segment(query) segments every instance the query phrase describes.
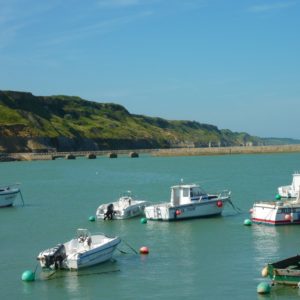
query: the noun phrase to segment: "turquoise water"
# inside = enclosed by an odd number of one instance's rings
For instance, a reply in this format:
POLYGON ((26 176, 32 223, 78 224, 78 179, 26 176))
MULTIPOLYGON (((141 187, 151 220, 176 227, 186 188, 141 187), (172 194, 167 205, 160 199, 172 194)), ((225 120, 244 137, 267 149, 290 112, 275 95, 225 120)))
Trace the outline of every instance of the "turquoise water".
POLYGON ((126 157, 111 159, 100 157, 95 160, 82 159, 29 162, 0 163, 0 181, 4 184, 20 181, 25 204, 23 208, 19 199, 14 207, 0 210, 1 221, 0 274, 1 282, 0 299, 180 299, 184 297, 191 299, 299 299, 300 293, 297 288, 275 287, 269 296, 259 296, 256 292, 257 285, 267 279, 261 278, 261 270, 266 263, 300 253, 300 226, 271 227, 262 225, 244 226, 242 221, 249 217, 248 211, 254 201, 274 199, 277 187, 291 182, 293 172, 299 168, 300 154, 272 154, 266 155, 245 155, 190 157, 170 157, 166 158, 145 156, 134 159, 126 157), (182 177, 186 183, 194 182, 199 183, 209 192, 227 189, 232 190, 232 200, 244 213, 238 214, 230 207, 226 207, 222 217, 166 223, 150 221, 146 224, 140 224, 140 218, 118 221, 103 221, 89 222, 89 216, 94 215, 98 205, 117 199, 120 193, 130 190, 140 198, 153 202, 169 201, 170 186, 179 183, 182 177), (21 275, 26 269, 34 270, 37 264, 36 257, 40 251, 72 238, 77 228, 87 228, 92 232, 101 232, 119 236, 136 250, 145 245, 151 250, 148 256, 136 255, 124 242, 119 249, 128 254, 116 251, 114 261, 77 272, 59 271, 50 277, 38 268, 35 282, 21 282, 21 275))

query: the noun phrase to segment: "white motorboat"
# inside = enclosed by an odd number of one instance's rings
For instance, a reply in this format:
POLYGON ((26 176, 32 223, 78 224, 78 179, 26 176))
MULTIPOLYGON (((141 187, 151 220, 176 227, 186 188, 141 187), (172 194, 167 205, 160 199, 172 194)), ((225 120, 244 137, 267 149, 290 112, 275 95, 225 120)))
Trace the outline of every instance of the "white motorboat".
POLYGON ((53 248, 47 249, 39 253, 37 257, 42 268, 57 269, 67 269, 74 270, 95 265, 111 259, 116 248, 121 241, 119 237, 109 237, 103 234, 99 234, 91 235, 87 229, 77 229, 77 236, 64 244, 59 244, 53 248))
POLYGON ((117 201, 111 203, 105 204, 100 205, 96 211, 96 217, 99 219, 125 219, 135 217, 144 214, 144 208, 150 203, 144 200, 138 200, 134 199, 130 191, 128 191, 121 196, 117 201))
POLYGON ((216 194, 207 194, 198 184, 181 184, 171 187, 171 198, 169 202, 148 206, 145 209, 145 214, 148 219, 153 220, 161 220, 165 221, 178 220, 193 218, 213 216, 221 214, 226 203, 230 201, 230 191, 226 191, 216 194))
POLYGON ((275 225, 287 225, 300 224, 300 197, 298 193, 298 197, 294 200, 290 199, 279 199, 275 201, 263 201, 254 203, 253 208, 249 210, 251 214, 251 218, 254 223, 261 223, 275 225))
POLYGON ((0 187, 0 207, 5 207, 12 206, 18 194, 20 194, 20 188, 16 185, 6 185, 8 186, 4 186, 0 187))
POLYGON ((299 172, 295 172, 293 175, 293 177, 291 185, 283 186, 278 187, 278 192, 281 197, 288 198, 295 198, 297 197, 299 193, 300 181, 300 174, 299 172))

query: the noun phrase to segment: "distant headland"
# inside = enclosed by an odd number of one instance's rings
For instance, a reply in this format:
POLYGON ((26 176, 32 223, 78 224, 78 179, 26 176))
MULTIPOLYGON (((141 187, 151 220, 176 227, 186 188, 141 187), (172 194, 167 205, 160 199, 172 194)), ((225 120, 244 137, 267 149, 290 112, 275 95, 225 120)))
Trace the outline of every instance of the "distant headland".
POLYGON ((180 149, 187 149, 191 153, 200 153, 202 149, 210 149, 209 154, 234 147, 261 147, 275 145, 300 144, 300 140, 273 138, 262 138, 250 135, 244 132, 233 132, 228 129, 220 129, 213 125, 200 123, 195 121, 173 120, 168 120, 157 117, 151 117, 129 113, 123 106, 112 103, 101 103, 85 100, 75 96, 35 96, 29 92, 9 91, 0 90, 0 153, 41 153, 79 151, 98 151, 132 149, 161 149, 161 155, 166 155, 180 149))

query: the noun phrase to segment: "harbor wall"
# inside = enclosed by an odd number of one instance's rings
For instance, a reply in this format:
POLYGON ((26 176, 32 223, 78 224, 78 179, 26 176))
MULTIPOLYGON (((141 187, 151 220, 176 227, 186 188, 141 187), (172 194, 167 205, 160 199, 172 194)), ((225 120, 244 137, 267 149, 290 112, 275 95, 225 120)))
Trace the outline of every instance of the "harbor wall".
MULTIPOLYGON (((209 156, 214 155, 223 155, 246 154, 282 153, 293 153, 300 152, 300 145, 287 145, 265 146, 245 146, 223 147, 192 148, 183 148, 161 149, 139 149, 134 151, 136 158, 141 154, 147 154, 153 156, 201 156, 205 155, 209 156)), ((76 152, 77 151, 68 152, 35 153, 0 153, 0 161, 23 160, 54 160, 55 158, 62 157, 67 158, 69 154, 75 157, 86 156, 88 159, 92 154, 94 159, 98 156, 108 156, 112 153, 118 157, 118 155, 124 155, 132 157, 132 150, 113 150, 111 151, 86 151, 76 152)))
POLYGON ((196 148, 188 148, 166 149, 160 149, 152 153, 155 156, 190 156, 213 155, 221 155, 244 154, 248 154, 271 153, 283 153, 296 152, 300 152, 300 145, 278 145, 274 146, 245 146, 223 147, 218 147, 196 148))

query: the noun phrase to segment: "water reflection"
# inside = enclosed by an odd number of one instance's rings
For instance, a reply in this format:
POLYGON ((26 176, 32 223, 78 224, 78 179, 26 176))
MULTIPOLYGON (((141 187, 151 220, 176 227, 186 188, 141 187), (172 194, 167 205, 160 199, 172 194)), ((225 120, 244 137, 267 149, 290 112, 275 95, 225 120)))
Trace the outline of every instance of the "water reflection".
MULTIPOLYGON (((94 267, 87 268, 82 270, 74 271, 63 270, 51 271, 46 271, 42 270, 39 275, 39 279, 45 283, 43 286, 46 291, 54 286, 58 288, 64 288, 66 293, 70 299, 74 299, 82 294, 82 288, 85 282, 90 279, 85 278, 95 278, 96 276, 100 276, 120 272, 119 265, 113 260, 94 267)), ((26 293, 31 292, 30 290, 26 293)), ((95 279, 91 280, 94 281, 95 279)))
POLYGON ((254 254, 254 259, 259 266, 263 266, 266 262, 271 261, 278 257, 280 247, 280 243, 279 238, 280 238, 280 234, 275 226, 261 225, 254 224, 252 227, 253 228, 254 254))

